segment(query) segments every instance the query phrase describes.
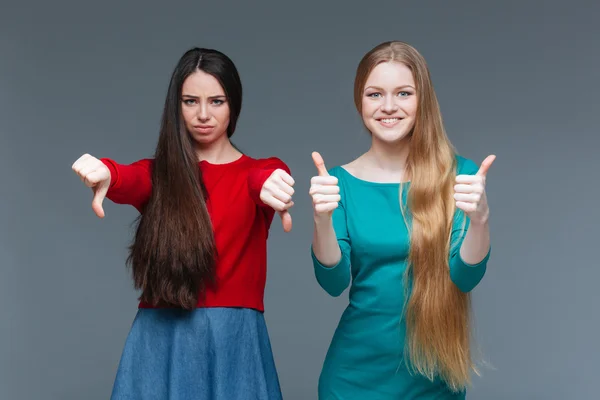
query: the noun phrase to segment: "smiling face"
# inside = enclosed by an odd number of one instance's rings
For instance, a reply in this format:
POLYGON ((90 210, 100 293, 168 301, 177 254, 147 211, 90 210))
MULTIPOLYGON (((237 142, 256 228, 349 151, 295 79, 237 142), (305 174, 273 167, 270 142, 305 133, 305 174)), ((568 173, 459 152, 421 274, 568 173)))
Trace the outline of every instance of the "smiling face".
POLYGON ((362 120, 375 139, 390 143, 395 143, 408 138, 414 126, 417 110, 417 97, 414 79, 412 71, 404 64, 396 62, 382 62, 373 68, 366 81, 362 96, 362 120))
POLYGON ((181 96, 182 103, 181 108, 186 127, 195 142, 201 146, 209 145, 226 136, 230 118, 230 109, 224 89, 215 77, 201 70, 198 70, 186 78, 183 84, 181 96))

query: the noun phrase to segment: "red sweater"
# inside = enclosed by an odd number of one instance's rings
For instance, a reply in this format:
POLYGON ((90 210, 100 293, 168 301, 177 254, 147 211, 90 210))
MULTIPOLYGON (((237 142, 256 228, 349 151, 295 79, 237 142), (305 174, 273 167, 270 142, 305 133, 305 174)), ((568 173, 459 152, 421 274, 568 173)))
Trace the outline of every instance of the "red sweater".
MULTIPOLYGON (((217 251, 219 255, 216 267, 217 291, 207 290, 204 302, 199 300, 198 307, 236 307, 251 308, 264 312, 263 298, 266 281, 267 260, 267 239, 269 230, 275 211, 261 201, 259 197, 262 185, 275 169, 282 169, 290 173, 288 166, 277 158, 254 159, 244 155, 236 161, 225 164, 212 164, 206 161, 199 162, 208 195, 207 206, 213 225, 217 251)), ((103 162, 111 171, 111 183, 106 197, 115 203, 133 205, 141 214, 152 192, 151 171, 153 159, 143 159, 128 165, 119 164, 109 158, 102 158, 103 162)), ((150 304, 139 302, 139 308, 153 308, 150 304)))

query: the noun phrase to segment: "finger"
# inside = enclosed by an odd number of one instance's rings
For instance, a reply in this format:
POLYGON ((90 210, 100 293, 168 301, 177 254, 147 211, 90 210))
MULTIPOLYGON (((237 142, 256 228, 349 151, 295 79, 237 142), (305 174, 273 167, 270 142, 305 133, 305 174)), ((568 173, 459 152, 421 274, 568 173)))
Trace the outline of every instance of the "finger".
POLYGON ((336 186, 326 185, 312 185, 310 188, 309 193, 310 195, 319 194, 337 194, 341 191, 340 190, 339 186, 335 185, 336 186))
POLYGON ((476 175, 485 177, 487 174, 489 169, 494 161, 496 157, 495 155, 489 155, 482 163, 476 175))
POLYGON ((317 152, 313 152, 312 154, 312 158, 315 165, 317 169, 319 176, 329 176, 329 174, 325 166, 324 161, 321 155, 317 152))
POLYGON ((77 172, 81 180, 85 183, 88 176, 96 170, 96 166, 87 164, 81 166, 78 172, 77 172))
POLYGON ((454 186, 454 191, 460 193, 470 193, 474 192, 474 187, 473 185, 465 184, 458 184, 454 186))
POLYGON ((316 176, 311 178, 311 185, 338 185, 338 181, 337 177, 333 176, 316 176))
MULTIPOLYGON (((279 200, 284 203, 286 203, 290 202, 292 198, 291 194, 288 193, 281 189, 277 188, 272 192, 272 196, 278 200, 279 200)), ((293 195, 293 190, 292 193, 293 195)))
POLYGON ((276 181, 276 185, 278 189, 286 193, 290 196, 294 196, 292 195, 296 192, 295 191, 292 186, 285 182, 281 180, 280 181, 276 181))
POLYGON ((281 217, 283 229, 286 232, 290 232, 292 228, 292 219, 291 214, 287 211, 282 211, 284 212, 279 212, 280 217, 281 217))
POLYGON ((341 199, 340 194, 328 195, 317 194, 313 196, 313 203, 316 204, 334 202, 339 202, 341 199))
POLYGON ((455 193, 454 195, 454 199, 458 201, 465 202, 477 203, 481 200, 481 196, 480 194, 476 194, 470 193, 472 194, 460 193, 455 193))
POLYGON ((284 211, 288 209, 294 205, 294 201, 284 202, 274 197, 270 197, 263 202, 272 208, 277 211, 284 211))
POLYGON ((456 183, 469 184, 482 184, 484 180, 484 177, 479 175, 457 175, 456 178, 456 183))
POLYGON ((95 186, 100 182, 105 179, 105 177, 102 170, 95 170, 83 175, 82 174, 82 179, 86 186, 91 187, 95 186))
POLYGON ((102 185, 97 187, 95 191, 94 196, 92 203, 92 208, 93 210, 99 218, 104 218, 105 215, 102 204, 108 190, 108 185, 102 185))
POLYGON ((339 203, 338 202, 334 202, 332 203, 327 203, 317 204, 313 207, 317 213, 325 213, 330 212, 334 210, 338 207, 339 203))
POLYGON ((85 175, 85 174, 97 169, 105 164, 91 156, 87 155, 88 156, 82 156, 81 160, 74 164, 74 171, 81 175, 85 175))
POLYGON ((462 210, 467 213, 475 212, 476 206, 474 203, 467 202, 457 201, 456 203, 456 207, 462 210))
POLYGON ((473 184, 458 184, 454 186, 454 188, 455 192, 460 193, 479 193, 483 191, 483 186, 480 184, 477 183, 473 184))
POLYGON ((296 183, 295 182, 291 175, 289 174, 285 171, 281 169, 277 169, 276 171, 279 177, 281 177, 281 180, 287 184, 287 185, 292 186, 296 183))
POLYGON ((86 160, 91 157, 89 154, 85 154, 81 156, 73 163, 72 168, 73 170, 77 172, 84 162, 86 160))

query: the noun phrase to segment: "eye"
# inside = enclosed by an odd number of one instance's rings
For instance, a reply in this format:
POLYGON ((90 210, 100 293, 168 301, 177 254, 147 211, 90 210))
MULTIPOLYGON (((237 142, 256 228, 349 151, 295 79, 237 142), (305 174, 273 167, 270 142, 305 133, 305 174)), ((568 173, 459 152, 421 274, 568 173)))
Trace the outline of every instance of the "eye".
POLYGON ((220 99, 215 99, 211 102, 216 105, 221 105, 225 103, 225 101, 220 99))
POLYGON ((412 93, 405 91, 401 91, 397 94, 402 97, 410 96, 412 93))
POLYGON ((196 100, 192 99, 183 99, 183 103, 187 105, 192 105, 196 104, 196 100))
POLYGON ((368 94, 367 93, 367 97, 375 98, 377 97, 381 97, 381 93, 377 92, 372 93, 368 94))

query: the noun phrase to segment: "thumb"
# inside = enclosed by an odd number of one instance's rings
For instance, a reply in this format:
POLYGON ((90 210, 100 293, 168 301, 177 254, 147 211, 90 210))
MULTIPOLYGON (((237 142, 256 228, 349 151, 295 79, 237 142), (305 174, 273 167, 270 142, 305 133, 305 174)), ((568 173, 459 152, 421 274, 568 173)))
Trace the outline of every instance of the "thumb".
POLYGON ((476 175, 485 177, 486 176, 489 169, 494 161, 496 157, 495 155, 489 155, 489 156, 485 158, 480 167, 476 175))
POLYGON ((312 158, 315 165, 317 169, 319 176, 329 176, 329 174, 325 166, 322 156, 316 151, 312 153, 312 158))
POLYGON ((279 212, 282 221, 282 225, 285 232, 290 232, 292 228, 292 218, 290 213, 286 209, 286 211, 279 212))
POLYGON ((92 208, 96 215, 100 218, 104 218, 105 215, 102 204, 105 197, 109 188, 109 184, 104 184, 104 183, 94 188, 94 197, 92 203, 92 208))

